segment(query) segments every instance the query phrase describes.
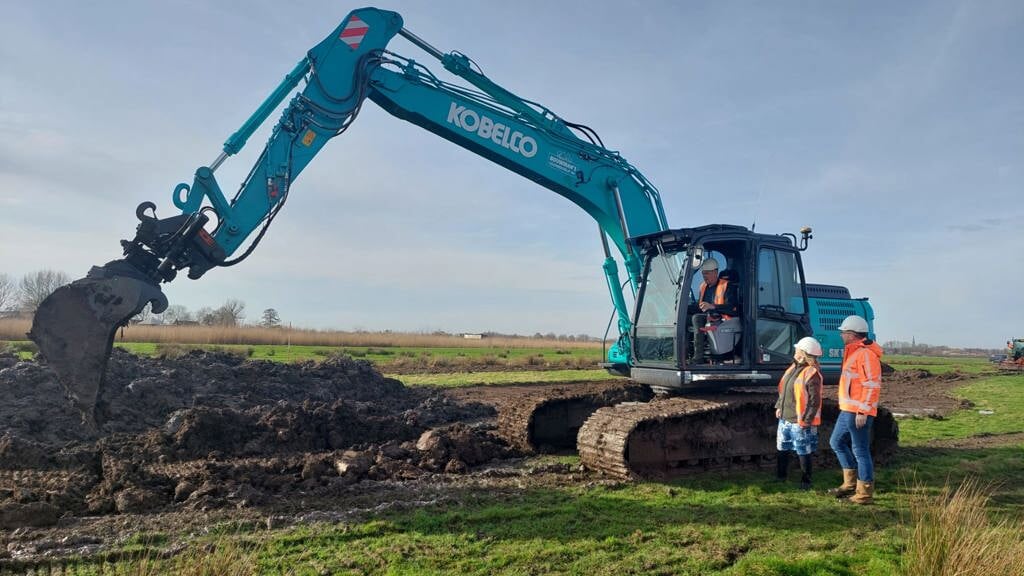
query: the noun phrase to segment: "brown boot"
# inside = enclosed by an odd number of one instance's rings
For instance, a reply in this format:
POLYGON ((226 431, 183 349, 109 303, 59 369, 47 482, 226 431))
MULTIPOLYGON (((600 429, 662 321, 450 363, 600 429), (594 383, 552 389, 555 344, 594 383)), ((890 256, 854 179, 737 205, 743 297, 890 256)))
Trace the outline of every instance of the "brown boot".
POLYGON ((857 479, 855 494, 849 498, 849 501, 857 504, 864 505, 873 504, 873 500, 874 484, 871 482, 864 482, 857 479))
POLYGON ((854 494, 857 486, 857 469, 843 469, 843 482, 839 487, 830 489, 828 490, 828 494, 835 496, 837 498, 845 498, 854 494))

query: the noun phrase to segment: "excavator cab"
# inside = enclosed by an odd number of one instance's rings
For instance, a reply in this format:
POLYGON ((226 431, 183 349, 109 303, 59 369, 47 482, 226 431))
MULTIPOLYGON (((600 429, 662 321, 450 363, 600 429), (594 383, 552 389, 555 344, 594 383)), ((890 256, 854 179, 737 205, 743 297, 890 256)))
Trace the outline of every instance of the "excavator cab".
POLYGON ((631 377, 659 391, 718 390, 739 386, 774 385, 793 359, 793 344, 811 332, 804 278, 800 255, 810 231, 806 231, 800 247, 794 235, 759 234, 737 225, 710 225, 701 227, 669 230, 632 239, 644 258, 642 277, 634 318, 631 377), (703 314, 699 307, 704 279, 703 269, 717 269, 718 284, 727 283, 729 290, 729 313, 703 314))

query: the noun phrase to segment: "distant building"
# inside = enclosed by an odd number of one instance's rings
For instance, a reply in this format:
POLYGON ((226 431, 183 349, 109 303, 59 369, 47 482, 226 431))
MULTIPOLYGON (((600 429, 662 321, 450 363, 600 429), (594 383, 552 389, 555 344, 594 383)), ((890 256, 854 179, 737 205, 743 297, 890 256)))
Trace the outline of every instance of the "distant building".
POLYGON ((462 335, 464 339, 483 339, 485 335, 479 333, 475 334, 465 333, 462 335))

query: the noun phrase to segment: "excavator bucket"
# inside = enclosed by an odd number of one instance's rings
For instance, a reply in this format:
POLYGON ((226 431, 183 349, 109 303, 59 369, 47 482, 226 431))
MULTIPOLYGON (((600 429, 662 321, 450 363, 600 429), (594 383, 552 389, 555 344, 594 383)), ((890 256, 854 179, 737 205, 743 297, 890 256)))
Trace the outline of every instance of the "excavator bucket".
POLYGON ((56 373, 61 384, 82 416, 85 423, 94 429, 98 424, 97 401, 102 390, 106 368, 116 331, 151 302, 155 313, 162 312, 167 306, 167 300, 157 285, 133 277, 117 275, 106 267, 94 267, 86 277, 59 288, 43 301, 36 311, 29 337, 38 345, 41 355, 56 373))

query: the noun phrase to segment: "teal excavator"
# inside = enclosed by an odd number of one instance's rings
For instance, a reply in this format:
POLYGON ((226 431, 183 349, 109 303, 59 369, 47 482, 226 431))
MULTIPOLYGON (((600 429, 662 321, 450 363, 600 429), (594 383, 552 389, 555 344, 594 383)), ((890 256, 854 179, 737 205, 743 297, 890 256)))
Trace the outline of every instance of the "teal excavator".
MULTIPOLYGON (((193 281, 215 268, 237 265, 254 251, 285 204, 300 173, 331 139, 346 131, 366 101, 519 174, 568 199, 595 218, 604 252, 603 271, 617 320, 617 338, 607 352, 606 368, 668 396, 689 393, 719 394, 752 387, 770 391, 792 359, 793 343, 812 332, 824 343, 826 372, 837 375, 841 353, 836 326, 849 313, 874 318, 866 299, 853 299, 843 287, 806 283, 800 256, 812 234, 808 227, 797 234, 759 234, 740 226, 717 224, 670 229, 658 190, 618 152, 608 149, 593 129, 564 119, 542 105, 519 96, 491 81, 470 58, 459 52, 443 53, 405 28, 399 13, 366 7, 352 12, 322 41, 311 49, 230 139, 213 162, 196 170, 192 184, 178 184, 171 195, 178 214, 158 218, 155 203, 145 202, 135 209, 139 222, 133 239, 122 240, 123 258, 92 268, 85 277, 55 291, 37 310, 30 334, 89 424, 104 420, 97 406, 116 330, 148 305, 158 314, 169 304, 160 287, 185 271, 193 281), (706 327, 692 325, 703 264, 714 257, 724 278, 737 287, 738 309, 726 323, 714 315, 706 327), (230 201, 214 176, 219 166, 236 153, 290 94, 290 99, 251 171, 230 201), (445 82, 420 63, 386 49, 396 36, 405 38, 469 85, 445 82), (707 339, 707 354, 694 354, 694 330, 707 339), (627 278, 622 282, 613 248, 622 259, 627 278), (627 306, 627 289, 635 306, 627 306)), ((580 435, 580 454, 594 466, 619 475, 647 475, 714 462, 757 459, 774 454, 772 416, 763 421, 765 393, 756 402, 742 394, 719 398, 688 396, 677 414, 615 411, 615 405, 602 410, 604 424, 583 433, 590 411, 565 424, 580 435), (653 425, 661 439, 639 441, 639 429, 647 439, 653 425)))

